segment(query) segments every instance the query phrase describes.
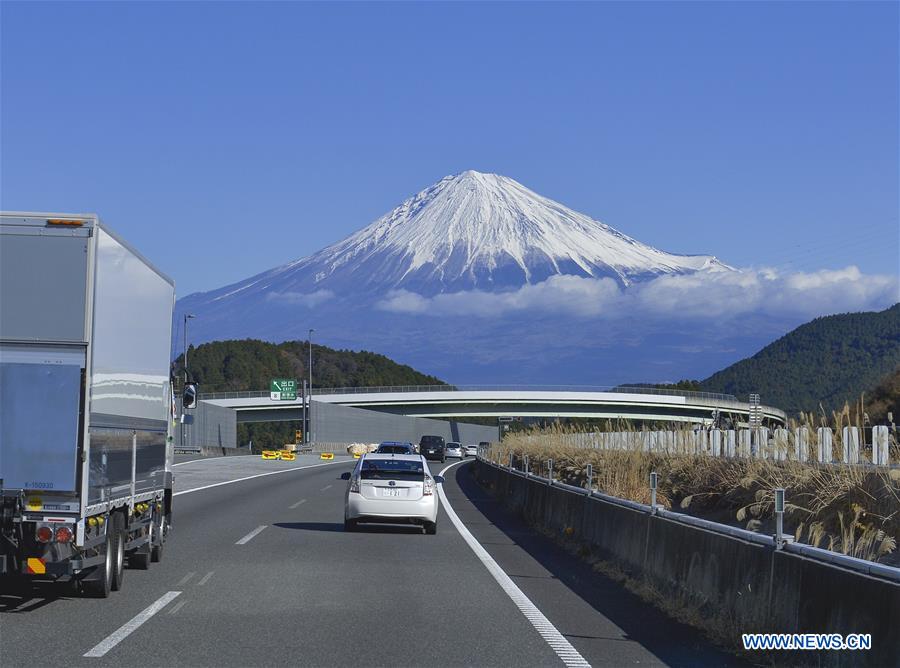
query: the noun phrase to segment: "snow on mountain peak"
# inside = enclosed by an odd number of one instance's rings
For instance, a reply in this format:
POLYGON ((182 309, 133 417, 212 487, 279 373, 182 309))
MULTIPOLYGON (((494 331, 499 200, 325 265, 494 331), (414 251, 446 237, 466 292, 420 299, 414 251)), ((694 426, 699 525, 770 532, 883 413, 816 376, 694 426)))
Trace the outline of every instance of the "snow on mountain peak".
POLYGON ((361 297, 403 288, 426 296, 475 289, 487 291, 506 290, 542 282, 552 276, 611 277, 622 286, 655 276, 731 269, 711 256, 686 256, 667 253, 639 242, 598 221, 536 193, 509 177, 470 170, 446 177, 402 202, 399 206, 352 235, 316 253, 197 298, 216 301, 238 299, 273 298, 280 294, 306 295, 323 293, 361 297))
POLYGON ((372 253, 385 254, 398 263, 394 278, 398 288, 406 282, 421 283, 424 278, 441 283, 439 292, 455 287, 483 287, 502 286, 539 282, 552 275, 613 276, 625 285, 640 276, 727 268, 712 256, 682 256, 669 254, 643 244, 602 223, 537 194, 509 177, 470 170, 446 177, 412 197, 359 232, 309 258, 326 267, 319 280, 372 253))

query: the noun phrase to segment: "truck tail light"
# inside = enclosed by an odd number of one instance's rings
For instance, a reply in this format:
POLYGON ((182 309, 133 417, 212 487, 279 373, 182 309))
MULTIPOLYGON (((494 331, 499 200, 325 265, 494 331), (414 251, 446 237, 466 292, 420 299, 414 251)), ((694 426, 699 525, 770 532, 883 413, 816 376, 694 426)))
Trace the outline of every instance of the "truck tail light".
POLYGON ((51 528, 47 526, 42 526, 37 529, 36 533, 36 537, 38 541, 42 543, 46 543, 50 542, 53 536, 53 532, 51 528))
POLYGON ((55 535, 57 543, 69 543, 72 539, 72 532, 70 528, 66 526, 61 526, 56 529, 55 535))

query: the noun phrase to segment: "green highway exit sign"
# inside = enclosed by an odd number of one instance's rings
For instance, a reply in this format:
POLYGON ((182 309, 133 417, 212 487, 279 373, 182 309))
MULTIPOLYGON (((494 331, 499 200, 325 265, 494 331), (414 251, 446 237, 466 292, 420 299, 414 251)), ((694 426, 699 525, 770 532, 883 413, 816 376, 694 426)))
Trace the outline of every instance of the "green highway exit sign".
POLYGON ((286 379, 283 378, 270 380, 270 399, 274 401, 285 400, 289 400, 293 401, 297 399, 297 381, 294 379, 286 379))

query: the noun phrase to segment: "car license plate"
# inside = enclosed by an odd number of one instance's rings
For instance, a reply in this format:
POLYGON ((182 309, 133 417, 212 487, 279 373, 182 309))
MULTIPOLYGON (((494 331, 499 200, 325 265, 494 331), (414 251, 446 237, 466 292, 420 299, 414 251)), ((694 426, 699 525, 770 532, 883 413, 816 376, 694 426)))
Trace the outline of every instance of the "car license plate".
POLYGON ((429 454, 434 454, 436 450, 430 449, 428 451, 429 454))
POLYGON ((388 488, 384 490, 384 495, 386 496, 399 497, 400 495, 401 490, 396 488, 388 488))

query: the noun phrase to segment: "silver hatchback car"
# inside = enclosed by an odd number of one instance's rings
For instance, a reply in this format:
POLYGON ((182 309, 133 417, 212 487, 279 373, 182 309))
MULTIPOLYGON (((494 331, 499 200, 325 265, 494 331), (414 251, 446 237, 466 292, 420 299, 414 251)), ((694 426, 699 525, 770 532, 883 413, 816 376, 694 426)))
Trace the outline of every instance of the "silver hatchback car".
POLYGON ((422 526, 427 534, 435 534, 438 506, 436 484, 444 481, 440 476, 432 476, 425 459, 420 455, 386 454, 366 454, 361 457, 353 471, 343 474, 342 478, 349 480, 345 498, 344 531, 354 531, 359 523, 412 524, 422 526))
POLYGON ((454 458, 461 459, 465 456, 462 445, 458 442, 447 442, 445 446, 445 456, 448 458, 454 458))

